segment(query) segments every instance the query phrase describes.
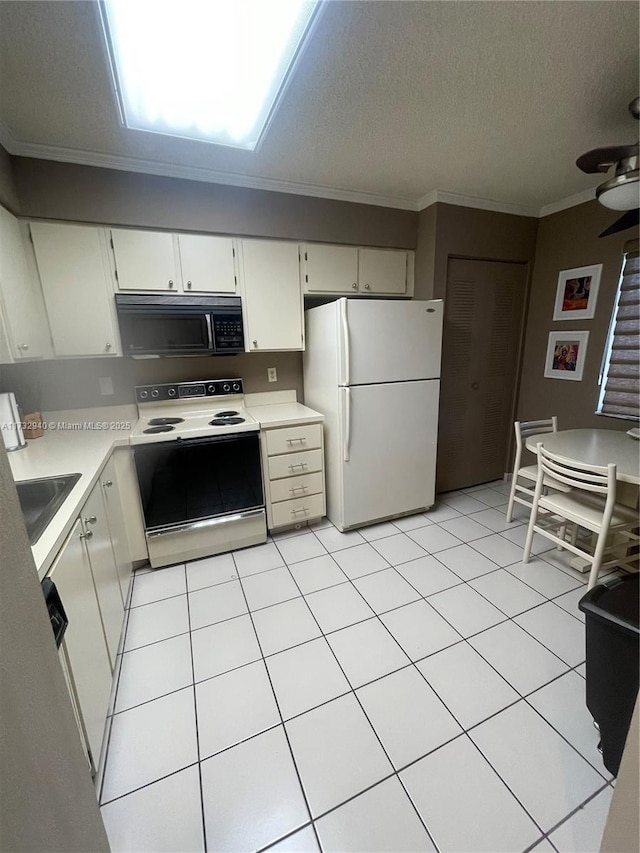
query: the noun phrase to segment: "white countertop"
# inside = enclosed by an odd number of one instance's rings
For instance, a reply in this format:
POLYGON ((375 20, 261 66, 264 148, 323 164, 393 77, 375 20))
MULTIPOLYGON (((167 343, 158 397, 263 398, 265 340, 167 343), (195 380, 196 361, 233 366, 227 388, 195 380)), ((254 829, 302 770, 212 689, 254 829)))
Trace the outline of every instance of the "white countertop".
POLYGON ((247 410, 252 417, 259 422, 260 426, 264 428, 279 427, 302 423, 321 422, 325 419, 323 415, 304 405, 296 402, 286 402, 267 405, 247 406, 247 410))

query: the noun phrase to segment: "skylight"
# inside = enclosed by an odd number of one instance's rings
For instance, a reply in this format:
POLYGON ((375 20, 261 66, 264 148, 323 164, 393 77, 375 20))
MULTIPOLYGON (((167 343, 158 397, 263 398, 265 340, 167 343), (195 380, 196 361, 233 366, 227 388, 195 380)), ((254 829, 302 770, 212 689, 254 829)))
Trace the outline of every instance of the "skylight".
POLYGON ((288 81, 294 64, 319 2, 310 0, 105 0, 101 7, 116 88, 125 125, 129 128, 254 150, 288 81))

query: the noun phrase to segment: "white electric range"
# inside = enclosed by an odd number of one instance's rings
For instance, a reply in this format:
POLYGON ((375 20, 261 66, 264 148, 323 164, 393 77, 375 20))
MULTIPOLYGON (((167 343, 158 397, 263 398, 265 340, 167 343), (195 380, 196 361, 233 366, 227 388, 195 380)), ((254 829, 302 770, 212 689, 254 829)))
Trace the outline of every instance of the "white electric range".
POLYGON ((242 379, 228 379, 151 385, 136 387, 139 419, 130 436, 140 492, 150 563, 154 568, 208 556, 266 541, 266 523, 259 439, 259 425, 245 409, 242 379))

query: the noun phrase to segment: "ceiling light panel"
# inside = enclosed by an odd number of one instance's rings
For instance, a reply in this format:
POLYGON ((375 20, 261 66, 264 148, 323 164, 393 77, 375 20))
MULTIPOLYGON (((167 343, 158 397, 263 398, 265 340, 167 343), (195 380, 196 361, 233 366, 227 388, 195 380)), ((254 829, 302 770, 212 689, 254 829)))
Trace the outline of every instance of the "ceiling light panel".
POLYGON ((131 0, 105 0, 101 8, 114 79, 124 121, 128 128, 205 141, 250 150, 255 149, 286 85, 320 4, 309 0, 131 0))

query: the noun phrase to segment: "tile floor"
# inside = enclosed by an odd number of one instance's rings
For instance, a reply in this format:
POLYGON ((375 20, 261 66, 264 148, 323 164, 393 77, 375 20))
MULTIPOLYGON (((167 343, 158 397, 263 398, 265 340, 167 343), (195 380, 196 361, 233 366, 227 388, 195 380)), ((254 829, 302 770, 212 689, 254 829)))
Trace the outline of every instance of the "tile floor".
POLYGON ((135 576, 111 716, 99 799, 113 851, 442 851, 597 851, 613 788, 597 749, 597 735, 584 703, 584 622, 576 606, 587 579, 568 567, 568 558, 540 538, 528 566, 520 562, 524 512, 509 526, 504 521, 507 484, 499 482, 441 496, 433 511, 343 534, 326 521, 314 527, 276 536, 265 545, 135 576))

